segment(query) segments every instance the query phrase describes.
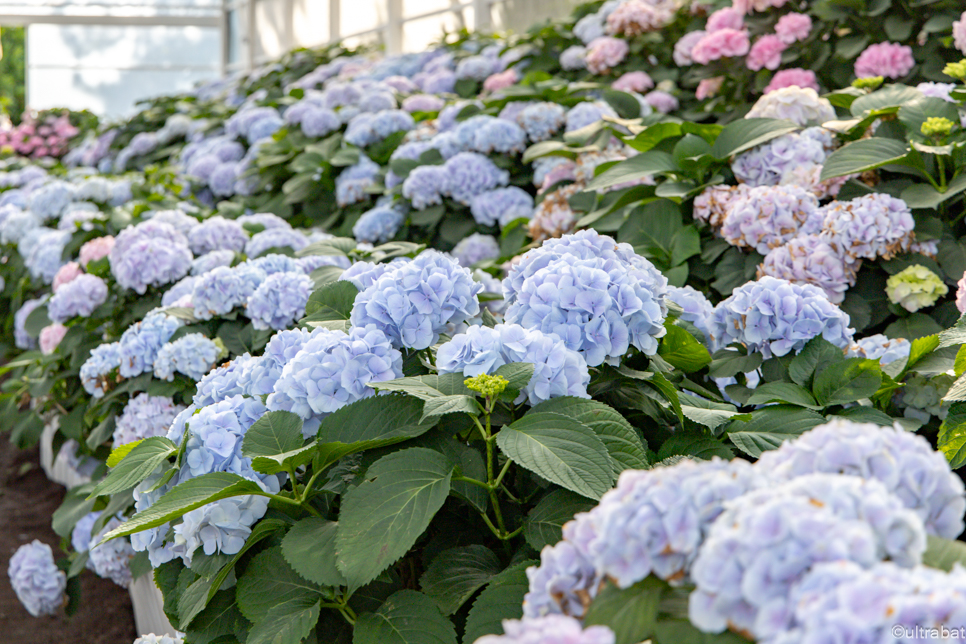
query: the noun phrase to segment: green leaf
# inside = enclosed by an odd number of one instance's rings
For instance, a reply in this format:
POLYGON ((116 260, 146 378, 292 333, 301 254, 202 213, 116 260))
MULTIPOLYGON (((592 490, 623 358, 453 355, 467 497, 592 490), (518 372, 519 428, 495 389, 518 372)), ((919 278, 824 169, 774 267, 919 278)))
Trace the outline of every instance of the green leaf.
POLYGON ((420 586, 423 592, 434 600, 445 615, 453 615, 480 588, 503 570, 499 558, 487 547, 480 545, 471 545, 447 550, 437 555, 420 579, 420 586))
POLYGON ((722 160, 762 144, 772 139, 795 131, 800 128, 792 121, 763 118, 737 119, 726 125, 720 133, 712 146, 711 153, 716 159, 722 160))
POLYGON ((150 437, 140 442, 131 449, 110 472, 91 492, 91 498, 102 495, 109 495, 126 490, 136 485, 148 477, 163 463, 176 453, 177 447, 173 442, 164 437, 150 437))
POLYGON ((320 470, 347 455, 397 443, 422 435, 435 425, 435 421, 422 423, 423 402, 415 398, 399 395, 369 397, 343 407, 322 419, 318 433, 318 455, 315 467, 320 470))
POLYGON ((923 557, 923 564, 930 567, 950 572, 957 563, 966 567, 966 544, 960 541, 946 539, 932 535, 927 535, 927 547, 923 557))
POLYGON ((740 414, 734 405, 714 402, 689 394, 681 393, 680 397, 683 415, 691 421, 705 426, 713 430, 732 419, 745 420, 750 420, 750 414, 740 414))
POLYGON ((456 633, 452 622, 441 614, 433 600, 421 593, 411 590, 400 590, 389 597, 375 613, 365 613, 359 616, 353 632, 353 644, 456 644, 456 633))
POLYGON ((584 615, 584 626, 603 625, 609 627, 615 633, 615 644, 636 644, 645 640, 652 635, 658 615, 659 604, 667 585, 653 576, 649 576, 643 580, 625 589, 609 584, 596 596, 584 615))
POLYGON ((303 420, 297 415, 287 411, 269 411, 256 421, 246 433, 243 440, 242 449, 242 454, 247 457, 274 456, 300 448, 304 442, 302 431, 303 420))
POLYGON ((950 406, 949 412, 941 425, 936 446, 946 457, 952 469, 957 469, 966 464, 966 403, 958 402, 950 406))
POLYGON ((642 179, 658 173, 677 170, 677 166, 670 154, 656 150, 651 150, 620 162, 592 179, 585 189, 589 191, 599 191, 619 184, 642 179))
POLYGON ((547 412, 558 413, 575 419, 593 430, 601 440, 613 461, 615 475, 626 469, 647 469, 649 465, 646 452, 646 446, 632 425, 614 409, 601 402, 567 396, 563 396, 548 400, 534 407, 530 413, 547 412))
POLYGON ((447 374, 430 375, 402 378, 396 380, 374 383, 370 385, 378 390, 393 391, 400 391, 425 401, 434 398, 455 395, 466 395, 471 396, 475 394, 463 384, 465 379, 464 374, 451 373, 447 374))
POLYGON ((897 108, 905 104, 923 98, 921 92, 911 87, 899 84, 889 84, 876 91, 857 98, 851 103, 850 109, 852 116, 862 116, 871 111, 897 108))
POLYGON ((751 420, 745 423, 734 423, 729 426, 728 437, 739 449, 755 458, 759 457, 764 451, 775 449, 786 440, 797 436, 827 421, 822 415, 810 410, 781 405, 776 405, 753 411, 751 420))
POLYGON ((305 308, 306 316, 317 322, 326 321, 339 321, 348 320, 350 315, 355 298, 359 291, 351 282, 339 280, 326 285, 311 294, 305 308))
POLYGON ((665 325, 667 331, 658 348, 659 355, 676 368, 688 373, 698 371, 711 363, 712 358, 705 346, 698 342, 688 331, 668 321, 665 325))
POLYGON ((337 565, 346 578, 351 589, 359 588, 375 578, 390 565, 405 554, 424 531, 449 494, 454 465, 443 454, 424 448, 409 448, 384 456, 373 464, 366 473, 366 480, 357 487, 349 489, 343 497, 336 539, 337 565))
POLYGON ((903 190, 900 196, 910 208, 935 209, 941 204, 966 190, 966 174, 961 174, 950 181, 945 191, 941 193, 928 183, 916 183, 903 190))
POLYGON ((889 415, 872 407, 866 407, 860 405, 843 409, 835 413, 832 417, 840 417, 848 419, 854 422, 873 423, 882 426, 892 426, 894 421, 889 415))
POLYGON ((826 406, 856 402, 862 399, 871 397, 878 390, 882 380, 882 375, 878 361, 853 358, 829 366, 815 375, 813 389, 817 403, 826 406))
POLYGON ((612 486, 614 479, 614 470, 605 446, 592 429, 575 419, 556 413, 531 411, 527 415, 502 429, 496 436, 496 443, 506 455, 521 466, 558 485, 593 499, 597 499, 612 486))
POLYGON ((88 494, 94 486, 93 482, 80 486, 74 487, 68 490, 62 503, 54 512, 52 518, 52 526, 55 533, 63 538, 69 539, 77 522, 92 511, 96 499, 88 498, 88 494))
POLYGON ((905 369, 910 369, 938 348, 940 343, 940 338, 938 334, 935 334, 914 339, 911 343, 910 353, 906 363, 905 369))
POLYGON ((824 181, 836 177, 859 173, 889 164, 897 163, 904 159, 910 150, 906 143, 892 139, 873 137, 852 142, 835 151, 827 158, 823 167, 820 179, 824 181))
POLYGON ((513 401, 525 387, 529 384, 534 372, 534 365, 531 363, 508 363, 500 366, 493 375, 502 376, 508 380, 508 385, 500 397, 502 400, 513 401))
POLYGON ((113 448, 106 462, 107 468, 115 468, 120 462, 130 451, 145 439, 140 439, 113 448))
POLYGON ((774 402, 787 403, 811 409, 819 409, 823 407, 818 405, 811 393, 804 388, 796 384, 784 382, 771 382, 758 387, 748 399, 747 404, 752 405, 768 404, 774 402))
POLYGON ((296 252, 296 256, 303 257, 314 255, 339 256, 347 256, 349 252, 356 248, 357 244, 356 239, 345 237, 331 237, 326 239, 315 242, 296 252))
POLYGON ((911 341, 918 338, 942 332, 942 327, 930 316, 923 313, 915 313, 906 317, 896 320, 885 329, 884 334, 891 338, 905 338, 911 341))
POLYGON ((257 624, 266 618, 272 608, 279 604, 298 599, 317 601, 322 597, 320 587, 306 580, 295 572, 286 561, 279 546, 273 546, 256 555, 248 564, 243 575, 238 578, 236 595, 239 608, 244 616, 250 621, 257 624))
POLYGON ((491 634, 498 635, 503 634, 503 619, 521 619, 523 598, 529 589, 529 582, 526 573, 526 568, 538 562, 526 561, 508 568, 494 578, 477 598, 468 614, 462 644, 472 644, 480 637, 491 634))
POLYGON ((523 535, 528 544, 539 553, 545 545, 553 545, 562 540, 562 526, 573 518, 576 513, 588 511, 595 505, 585 497, 563 489, 555 489, 549 494, 542 498, 527 516, 524 522, 523 535))
POLYGON ((789 375, 793 381, 803 387, 807 387, 813 376, 817 372, 823 371, 831 364, 844 361, 844 355, 841 349, 833 345, 822 337, 818 336, 808 342, 798 355, 794 357, 789 365, 789 375))
POLYGON ((942 348, 962 344, 966 344, 966 315, 964 315, 950 328, 942 331, 939 335, 940 341, 938 348, 942 348))
POLYGON ((475 397, 467 395, 452 395, 450 396, 435 397, 425 401, 421 421, 452 413, 466 413, 476 416, 482 413, 483 409, 475 397))
POLYGON ((898 110, 897 118, 914 137, 921 136, 921 126, 929 117, 944 117, 958 124, 959 114, 958 109, 955 104, 936 97, 928 97, 922 96, 913 100, 903 103, 898 110))
POLYGON ((732 459, 734 455, 732 449, 719 440, 701 433, 679 431, 664 441, 656 457, 657 461, 662 461, 673 456, 685 456, 703 460, 709 460, 716 456, 728 460, 732 459))
POLYGON ((645 152, 650 150, 665 139, 682 135, 682 129, 681 124, 673 122, 660 122, 647 127, 627 143, 639 152, 645 152))
POLYGON ((729 346, 716 351, 712 356, 712 360, 709 366, 709 375, 713 378, 725 378, 732 377, 740 373, 751 373, 762 364, 762 354, 755 352, 746 354, 744 349, 735 350, 729 346))
POLYGON ((335 540, 338 527, 338 523, 315 517, 307 517, 295 524, 287 533, 281 543, 281 551, 289 565, 302 577, 314 583, 325 586, 337 587, 346 585, 345 578, 336 566, 335 540))
POLYGON ((255 624, 249 632, 245 644, 300 644, 314 629, 320 615, 320 600, 309 597, 298 597, 278 604, 271 607, 263 620, 255 624))
POLYGON ((48 316, 46 305, 41 305, 34 309, 27 317, 24 323, 24 330, 30 337, 34 338, 38 337, 42 329, 51 324, 51 321, 48 316))
POLYGON ((213 472, 178 484, 164 495, 154 504, 105 535, 104 541, 146 530, 163 524, 203 505, 225 498, 243 495, 265 495, 256 482, 231 473, 223 472, 213 472))
POLYGON ((656 623, 654 629, 654 644, 748 644, 748 640, 729 631, 716 634, 702 632, 686 620, 661 620, 656 623))

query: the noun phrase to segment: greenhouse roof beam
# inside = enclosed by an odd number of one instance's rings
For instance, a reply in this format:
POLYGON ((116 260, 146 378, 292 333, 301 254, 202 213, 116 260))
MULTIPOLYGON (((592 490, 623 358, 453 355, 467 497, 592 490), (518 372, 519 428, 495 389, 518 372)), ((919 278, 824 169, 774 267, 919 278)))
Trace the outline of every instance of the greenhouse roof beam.
POLYGON ((221 16, 185 16, 163 15, 148 16, 144 15, 76 15, 60 14, 0 13, 0 24, 7 26, 14 26, 34 24, 69 24, 136 26, 194 26, 219 28, 222 23, 221 16))

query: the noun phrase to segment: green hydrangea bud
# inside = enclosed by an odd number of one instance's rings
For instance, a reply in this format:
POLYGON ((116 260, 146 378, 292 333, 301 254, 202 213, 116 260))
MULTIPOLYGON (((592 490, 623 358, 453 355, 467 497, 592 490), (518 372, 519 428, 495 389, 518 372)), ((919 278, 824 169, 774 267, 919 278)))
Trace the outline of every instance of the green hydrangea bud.
POLYGON ((921 126, 921 131, 924 136, 934 136, 941 137, 947 135, 955 125, 954 122, 944 117, 929 117, 921 126))
POLYGON ((966 76, 966 59, 965 59, 955 63, 949 63, 943 68, 943 73, 956 79, 963 80, 966 76))
POLYGON ((925 307, 933 305, 938 299, 948 293, 948 288, 936 274, 924 266, 916 264, 888 278, 886 292, 891 302, 899 305, 908 311, 913 312, 925 307))
POLYGON ((871 91, 876 89, 881 86, 884 81, 884 77, 880 76, 859 78, 852 82, 852 86, 858 89, 866 89, 871 91))
POLYGON ((217 357, 217 361, 221 361, 225 359, 229 356, 229 352, 223 341, 220 338, 216 337, 213 342, 219 350, 219 353, 217 357))
POLYGON ((497 396, 504 391, 509 383, 507 379, 501 376, 482 374, 475 377, 469 378, 464 381, 465 386, 470 389, 479 393, 485 397, 490 398, 497 396))

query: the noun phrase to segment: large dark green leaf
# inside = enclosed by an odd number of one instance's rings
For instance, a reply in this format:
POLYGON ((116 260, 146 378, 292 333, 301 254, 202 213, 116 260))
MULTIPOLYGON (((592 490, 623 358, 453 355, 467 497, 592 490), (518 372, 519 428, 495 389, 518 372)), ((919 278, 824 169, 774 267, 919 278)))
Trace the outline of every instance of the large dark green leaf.
POLYGON ((882 375, 878 362, 874 360, 866 360, 855 358, 830 365, 815 375, 813 386, 813 391, 818 404, 827 406, 852 403, 872 396, 878 389, 882 381, 882 375))
POLYGON ((759 457, 762 452, 777 448, 785 440, 796 437, 812 428, 825 422, 825 417, 813 411, 784 405, 776 405, 763 408, 752 413, 752 419, 745 423, 734 423, 728 427, 728 437, 739 449, 755 458, 759 457))
POLYGON ((853 116, 862 116, 871 111, 893 108, 897 108, 907 103, 921 99, 923 95, 914 88, 900 84, 884 85, 884 87, 876 91, 857 98, 851 103, 850 110, 853 116))
POLYGON ((711 154, 717 159, 721 160, 764 143, 772 139, 797 130, 798 126, 791 121, 762 118, 752 118, 748 119, 738 119, 725 126, 718 136, 711 150, 711 154))
POLYGON ((279 604, 294 600, 308 600, 317 601, 322 598, 320 587, 306 580, 295 572, 284 559, 280 546, 273 546, 255 556, 249 563, 244 572, 238 579, 236 594, 239 608, 248 620, 257 624, 266 618, 273 607, 279 604))
POLYGON ((109 495, 126 490, 136 485, 148 477, 163 463, 176 453, 178 448, 173 442, 164 437, 151 437, 141 441, 130 449, 124 457, 111 471, 91 492, 91 497, 102 495, 109 495))
POLYGON ((923 564, 930 567, 950 572, 956 563, 966 567, 966 545, 961 541, 951 540, 927 534, 927 548, 923 556, 923 564))
POLYGON ((294 525, 287 533, 282 541, 281 550, 286 560, 295 571, 307 580, 320 585, 337 587, 346 585, 345 578, 336 566, 336 558, 335 541, 338 523, 315 517, 306 517, 294 525))
POLYGON ((562 540, 562 526, 573 518, 577 513, 587 511, 595 505, 584 496, 562 489, 556 489, 542 499, 537 504, 530 512, 524 522, 523 534, 528 544, 539 553, 545 545, 553 545, 562 540))
POLYGON ((358 588, 372 580, 409 550, 426 528, 449 494, 454 465, 443 454, 424 448, 409 448, 383 457, 374 463, 366 473, 366 480, 358 486, 347 491, 343 498, 336 538, 337 566, 347 579, 350 589, 358 588))
POLYGON ((434 398, 459 395, 471 396, 475 394, 464 385, 464 374, 451 373, 447 374, 415 376, 371 384, 376 390, 393 391, 400 391, 425 401, 434 398))
POLYGON ((400 590, 389 597, 376 613, 365 613, 360 615, 355 625, 353 636, 353 644, 456 644, 456 633, 452 622, 441 614, 439 609, 432 599, 421 593, 411 590, 400 590))
POLYGON ((624 589, 609 585, 600 592, 591 604, 584 617, 584 626, 603 625, 609 627, 615 633, 615 644, 636 644, 645 640, 652 635, 658 615, 659 604, 667 584, 650 575, 640 582, 624 589))
POLYGON ((300 644, 313 630, 319 618, 320 612, 320 599, 311 597, 297 597, 277 604, 271 607, 263 620, 254 625, 248 635, 246 644, 300 644))
POLYGON ((620 162, 594 178, 587 186, 586 190, 599 191, 623 183, 640 180, 658 173, 676 170, 677 166, 670 154, 656 150, 651 150, 620 162))
POLYGON ((966 402, 957 402, 950 406, 949 411, 940 428, 937 444, 938 449, 945 455, 954 470, 966 464, 966 402))
POLYGON ((494 578, 477 598, 468 614, 462 642, 466 644, 472 644, 481 636, 493 634, 503 634, 503 619, 521 619, 523 598, 530 586, 526 574, 526 568, 539 562, 527 561, 508 568, 494 578))
POLYGON ((771 382, 759 386, 748 399, 747 404, 752 405, 768 404, 774 402, 787 403, 811 409, 819 409, 823 407, 816 404, 815 399, 808 390, 796 384, 784 382, 771 382))
POLYGON ((661 341, 658 351, 659 355, 675 367, 687 373, 697 371, 708 365, 712 359, 710 354, 703 344, 697 341, 694 336, 684 329, 671 323, 665 325, 667 333, 661 341))
POLYGON ((242 447, 242 454, 253 459, 253 468, 257 471, 268 474, 274 474, 290 468, 297 468, 309 462, 314 454, 314 445, 305 446, 302 431, 303 421, 297 414, 285 411, 271 411, 266 413, 246 432, 242 447))
POLYGON ((499 558, 487 547, 480 545, 472 545, 446 550, 437 555, 420 579, 420 586, 423 592, 434 600, 444 614, 449 615, 455 613, 474 593, 502 570, 499 558))
POLYGON ((355 298, 359 290, 350 282, 341 280, 330 283, 315 291, 311 294, 305 308, 307 317, 316 322, 348 320, 350 315, 355 298))
POLYGON ((788 368, 789 374, 793 381, 803 387, 807 387, 815 373, 824 371, 827 366, 844 360, 843 351, 820 336, 818 336, 808 342, 797 356, 793 358, 788 368))
POLYGON ((873 137, 852 142, 833 152, 826 160, 821 173, 821 180, 858 173, 877 168, 887 164, 898 163, 904 159, 910 150, 906 143, 892 139, 873 137))

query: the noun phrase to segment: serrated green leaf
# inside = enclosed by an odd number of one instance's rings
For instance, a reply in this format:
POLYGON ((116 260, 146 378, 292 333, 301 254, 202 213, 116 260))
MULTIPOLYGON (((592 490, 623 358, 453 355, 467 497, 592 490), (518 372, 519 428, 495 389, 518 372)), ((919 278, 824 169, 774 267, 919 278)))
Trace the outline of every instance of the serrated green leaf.
POLYGON ((652 635, 657 620, 660 601, 667 585, 652 575, 627 588, 622 589, 609 583, 595 598, 584 615, 584 626, 603 625, 609 627, 615 634, 615 644, 636 644, 645 640, 652 635))
POLYGON ((728 460, 734 457, 731 448, 718 439, 702 434, 691 432, 676 432, 663 443, 656 457, 658 461, 663 461, 674 456, 687 456, 702 460, 709 460, 716 456, 728 460))
POLYGON ((273 607, 282 603, 298 599, 318 601, 321 597, 321 587, 306 580, 295 572, 286 561, 279 546, 273 546, 256 555, 249 563, 243 575, 238 578, 236 595, 239 608, 244 616, 250 621, 257 624, 266 618, 273 607))
POLYGON ((113 448, 106 462, 108 468, 115 468, 126 455, 145 439, 140 439, 113 448))
POLYGON ((128 489, 136 485, 148 477, 164 462, 176 453, 177 447, 173 442, 164 437, 151 437, 140 442, 128 452, 103 480, 99 482, 91 492, 91 497, 114 494, 128 489))
POLYGON ((452 413, 467 413, 475 416, 479 415, 483 411, 481 406, 475 397, 466 395, 453 395, 427 399, 424 403, 423 414, 420 422, 433 418, 452 413))
POLYGON ((356 286, 347 281, 340 280, 325 285, 311 294, 305 308, 306 318, 311 317, 312 321, 318 322, 329 321, 344 321, 349 319, 355 299, 359 292, 356 286))
POLYGON ((529 582, 526 573, 526 568, 539 562, 526 561, 506 569, 492 580, 474 602, 467 618, 462 643, 472 644, 482 636, 491 634, 498 635, 503 634, 503 619, 521 619, 523 598, 529 589, 529 582))
POLYGON ((743 354, 742 352, 731 347, 726 347, 716 351, 712 356, 712 360, 709 366, 709 375, 713 378, 725 378, 732 377, 740 373, 750 373, 759 367, 762 362, 762 355, 756 352, 743 354))
POLYGON ((468 389, 464 384, 465 377, 461 374, 455 373, 427 375, 402 378, 390 381, 371 383, 371 386, 378 390, 403 392, 425 401, 434 398, 457 395, 473 396, 474 392, 468 389))
POLYGON ((728 438, 742 451, 756 458, 760 456, 762 452, 777 448, 785 440, 796 437, 818 425, 826 422, 822 415, 810 410, 782 405, 774 405, 752 412, 752 419, 745 423, 731 425, 728 429, 728 438))
POLYGON ((443 616, 432 599, 421 593, 411 590, 400 590, 389 597, 375 613, 365 613, 360 615, 355 625, 353 636, 353 644, 456 644, 456 633, 452 622, 443 616))
POLYGON ((436 556, 420 579, 420 586, 423 592, 436 602, 443 614, 450 615, 456 612, 474 593, 502 570, 499 558, 487 547, 476 544, 468 546, 453 548, 442 552, 436 556))
POLYGON ((886 165, 897 163, 903 163, 910 152, 909 146, 905 142, 879 137, 873 137, 852 142, 835 151, 827 158, 823 167, 820 179, 824 181, 836 177, 859 173, 886 165))
POLYGON ((852 403, 872 396, 878 390, 882 380, 882 375, 878 361, 853 358, 829 366, 815 375, 813 387, 815 398, 819 404, 827 406, 852 403))
POLYGON ((703 425, 713 430, 732 419, 750 419, 750 415, 739 413, 734 405, 710 401, 687 393, 681 393, 680 397, 683 415, 693 422, 703 425))
POLYGON ((346 578, 350 589, 359 588, 375 578, 390 565, 406 553, 424 531, 449 494, 454 465, 443 454, 424 448, 409 448, 382 457, 369 468, 364 482, 346 492, 343 497, 336 539, 337 565, 346 578))
POLYGON ((677 166, 670 154, 656 150, 651 150, 620 162, 597 176, 587 185, 586 190, 591 191, 599 191, 619 184, 638 180, 658 173, 676 170, 677 166))
POLYGON ((667 333, 661 341, 658 350, 659 355, 676 368, 680 369, 688 374, 699 370, 711 363, 712 358, 706 347, 696 339, 686 330, 670 322, 665 324, 667 333))
POLYGON ((553 545, 562 540, 562 526, 569 521, 579 512, 586 512, 595 505, 585 497, 567 490, 556 489, 539 501, 527 516, 524 522, 523 535, 528 544, 539 553, 545 545, 553 545))
POLYGON ((283 556, 292 568, 305 579, 320 585, 336 587, 347 585, 345 578, 336 566, 336 558, 335 541, 338 523, 315 517, 308 517, 301 520, 290 529, 282 541, 281 547, 283 556))
POLYGON ((966 567, 966 544, 960 541, 946 539, 932 535, 927 535, 927 547, 923 557, 923 565, 950 572, 956 563, 966 567))
POLYGON ((940 341, 938 348, 942 348, 955 345, 966 344, 966 315, 964 315, 950 328, 942 331, 939 335, 940 341))
POLYGON ((966 463, 966 403, 958 402, 950 406, 948 414, 941 424, 937 442, 937 449, 945 455, 950 464, 950 468, 957 469, 966 463))
POLYGON ((516 463, 549 481, 593 499, 597 499, 612 486, 614 479, 614 467, 604 445, 594 430, 575 419, 556 413, 530 411, 527 415, 502 429, 496 436, 497 444, 503 452, 516 463))
POLYGON ((779 136, 796 131, 799 127, 791 121, 762 118, 746 118, 733 121, 725 126, 716 139, 710 153, 717 159, 722 160, 759 145, 779 136))
POLYGON ((303 420, 297 415, 287 411, 269 411, 256 421, 245 434, 242 445, 242 455, 252 458, 262 456, 275 456, 298 449, 304 444, 302 433, 303 420))
POLYGON ((761 405, 774 402, 787 403, 811 409, 823 409, 820 405, 816 404, 815 398, 805 388, 793 383, 781 382, 773 382, 764 384, 755 389, 747 401, 748 405, 761 405))
POLYGON ((535 366, 531 363, 509 363, 500 366, 492 375, 502 376, 508 380, 508 384, 506 390, 501 394, 500 399, 508 401, 513 401, 518 395, 530 382, 532 378, 535 366))
POLYGON ((858 405, 843 409, 830 416, 829 419, 837 417, 845 418, 854 422, 869 423, 873 423, 882 426, 892 426, 894 422, 893 418, 881 411, 872 407, 858 405))
POLYGON ((818 336, 808 342, 789 364, 789 375, 796 384, 807 387, 813 376, 818 371, 823 371, 828 365, 844 361, 844 355, 841 349, 833 345, 822 337, 818 336))
POLYGON ((313 630, 319 618, 320 612, 320 600, 309 597, 300 597, 283 602, 271 607, 263 620, 255 624, 249 632, 246 644, 300 644, 313 630))

